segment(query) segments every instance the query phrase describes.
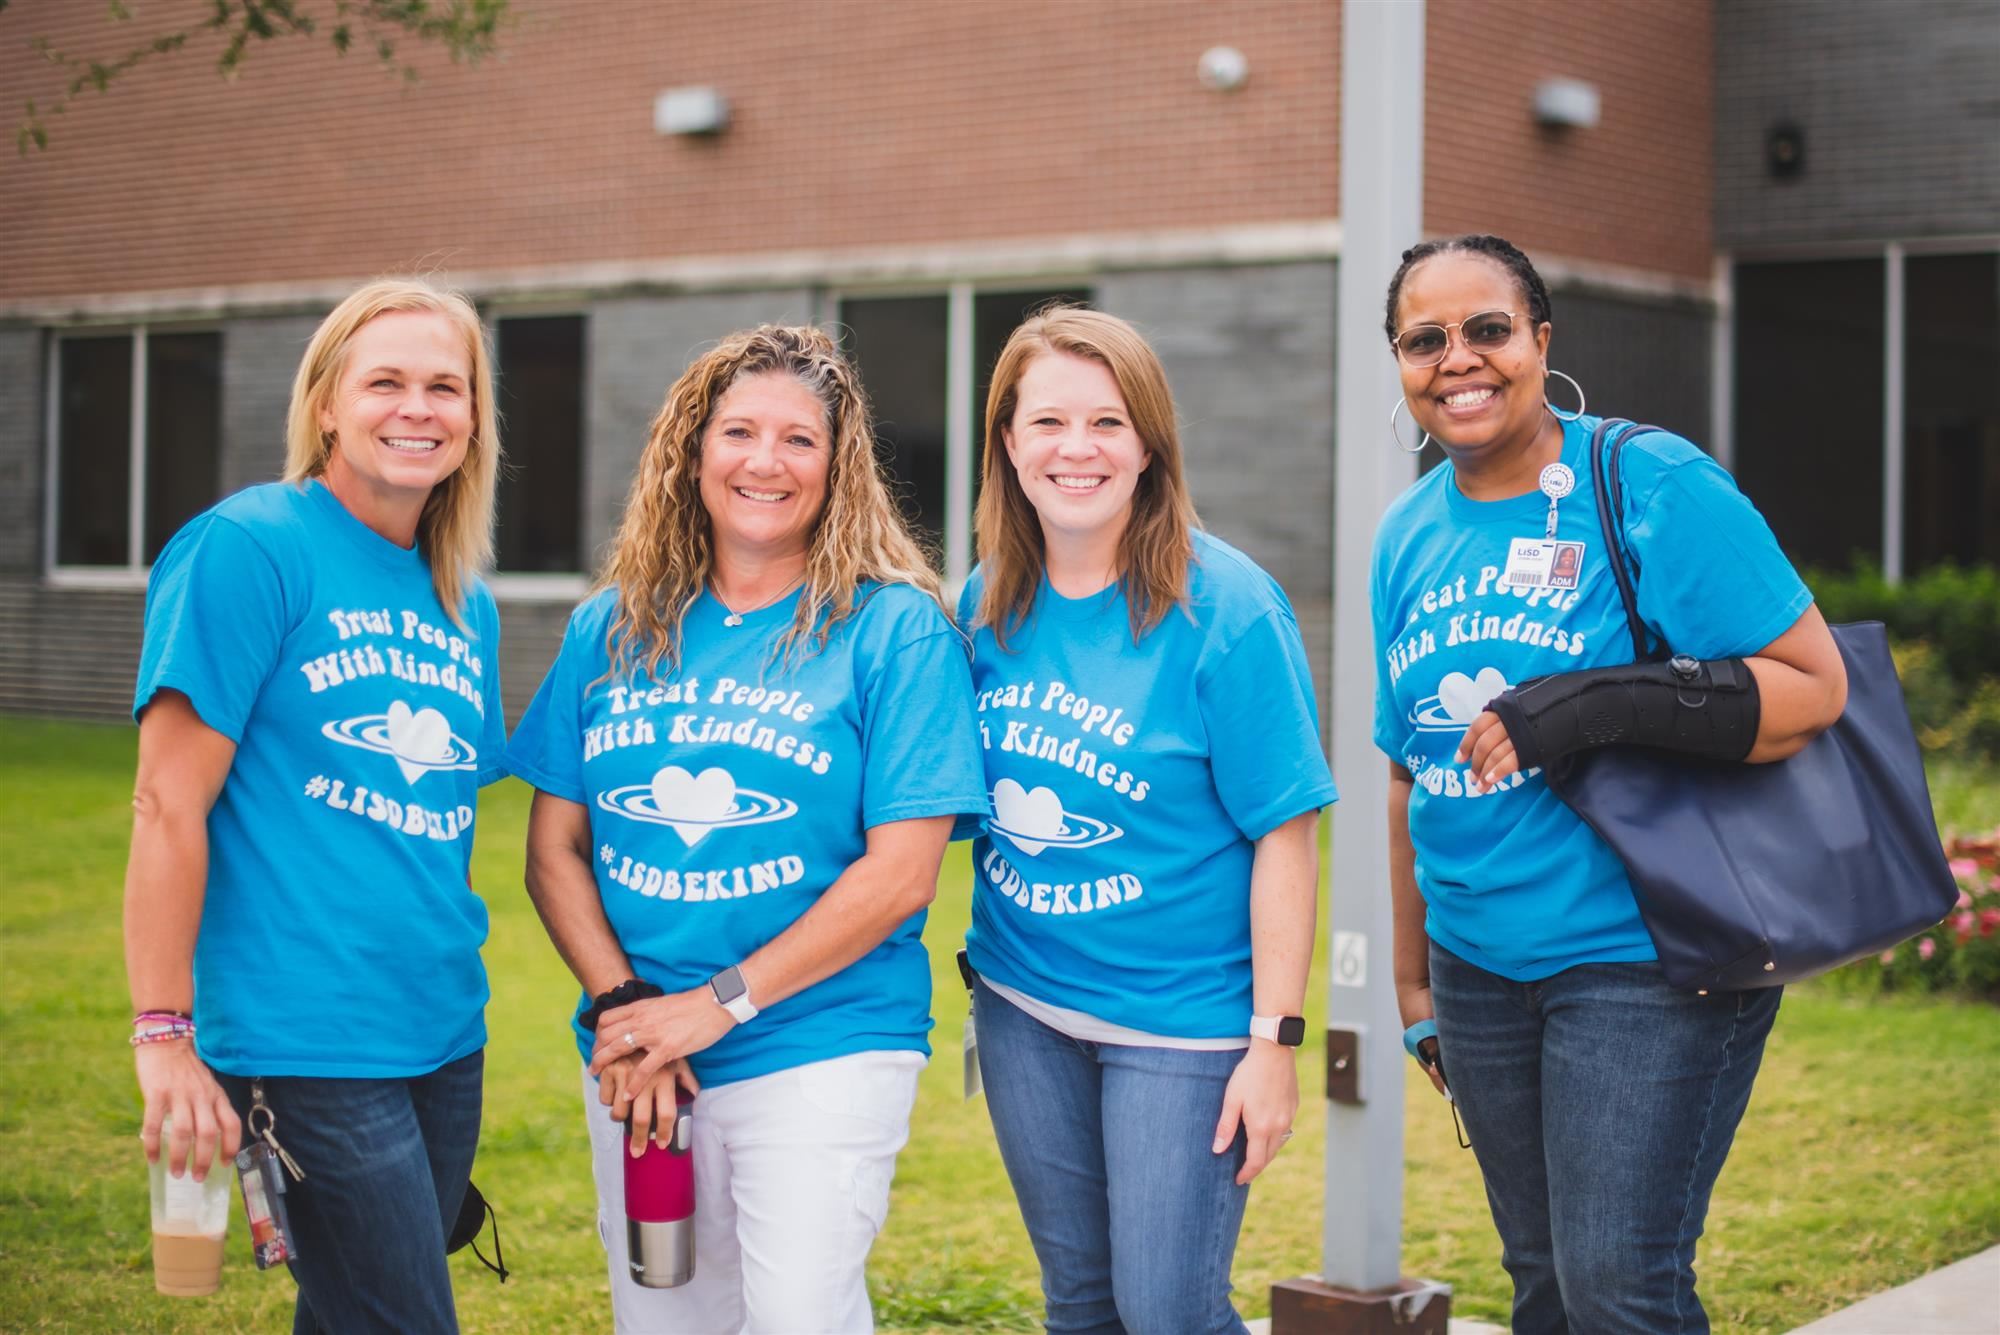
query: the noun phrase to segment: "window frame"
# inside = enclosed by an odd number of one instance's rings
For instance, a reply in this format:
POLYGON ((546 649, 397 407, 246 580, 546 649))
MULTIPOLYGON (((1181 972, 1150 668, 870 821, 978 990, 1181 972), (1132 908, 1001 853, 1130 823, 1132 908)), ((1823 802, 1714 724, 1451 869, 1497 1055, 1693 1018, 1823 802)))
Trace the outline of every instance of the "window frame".
POLYGON ((955 601, 970 573, 974 554, 973 508, 975 491, 974 462, 979 442, 976 438, 979 405, 974 402, 979 367, 973 365, 976 343, 974 305, 978 297, 1066 288, 1090 291, 1095 299, 1100 274, 1054 270, 987 280, 962 278, 942 284, 935 281, 830 285, 825 290, 826 325, 841 328, 840 308, 845 301, 903 297, 946 297, 946 422, 944 567, 943 582, 948 601, 955 601))
MULTIPOLYGON (((77 324, 47 327, 44 393, 44 464, 42 560, 45 582, 54 587, 95 588, 144 588, 152 565, 144 560, 146 489, 148 459, 148 346, 151 335, 216 334, 221 341, 217 371, 221 378, 227 346, 226 322, 211 319, 77 324), (61 381, 63 344, 83 339, 123 337, 131 338, 131 405, 127 432, 129 477, 126 524, 128 561, 120 565, 65 565, 58 562, 61 476, 61 381)), ((216 431, 223 432, 227 403, 227 381, 223 382, 216 431)))
POLYGON ((1879 554, 1883 575, 1890 584, 1900 583, 1905 573, 1906 391, 1906 262, 1910 257, 2000 254, 2000 234, 1981 234, 1718 250, 1715 267, 1718 296, 1713 339, 1712 413, 1717 458, 1733 470, 1738 450, 1734 407, 1737 375, 1735 277, 1738 266, 1853 259, 1880 259, 1884 266, 1882 472, 1879 482, 1882 501, 1882 546, 1879 554))

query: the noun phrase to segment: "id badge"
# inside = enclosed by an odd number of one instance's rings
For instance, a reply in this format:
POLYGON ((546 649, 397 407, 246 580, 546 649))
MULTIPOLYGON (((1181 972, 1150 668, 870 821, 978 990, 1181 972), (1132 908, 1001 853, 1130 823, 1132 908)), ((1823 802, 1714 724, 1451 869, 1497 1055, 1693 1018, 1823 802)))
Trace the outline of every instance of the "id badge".
POLYGON ((974 1015, 969 1012, 966 1018, 963 1037, 963 1068, 964 1100, 968 1102, 983 1093, 983 1075, 979 1064, 974 1015))
POLYGON ((1585 544, 1577 541, 1557 541, 1534 538, 1516 538, 1511 541, 1506 565, 1501 580, 1503 586, 1512 588, 1573 590, 1578 587, 1585 544))
POLYGON ((235 1161, 256 1264, 261 1271, 297 1259, 297 1247, 289 1225, 284 1199, 286 1187, 278 1155, 266 1143, 254 1142, 238 1152, 235 1161))

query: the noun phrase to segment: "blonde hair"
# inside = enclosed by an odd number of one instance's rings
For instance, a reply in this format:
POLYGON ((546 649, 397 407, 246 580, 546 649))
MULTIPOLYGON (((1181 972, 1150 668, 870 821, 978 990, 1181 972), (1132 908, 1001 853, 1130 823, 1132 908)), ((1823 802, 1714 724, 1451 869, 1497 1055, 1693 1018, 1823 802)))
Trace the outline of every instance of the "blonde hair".
POLYGON ((820 400, 831 445, 826 499, 808 540, 806 576, 792 624, 773 649, 775 660, 824 647, 834 627, 857 610, 857 592, 864 581, 915 586, 942 604, 937 574, 909 530, 880 473, 868 405, 857 375, 832 337, 815 327, 765 325, 730 335, 692 364, 673 384, 651 426, 618 533, 597 585, 619 589, 619 608, 606 634, 613 678, 643 666, 650 672, 680 665, 684 617, 705 589, 714 563, 711 521, 700 495, 701 443, 715 408, 729 388, 748 377, 775 373, 793 377, 820 400))
POLYGON ((417 525, 417 544, 430 569, 436 595, 449 616, 463 628, 462 607, 472 578, 492 563, 496 485, 501 455, 491 360, 479 316, 467 297, 418 279, 382 279, 363 286, 339 303, 314 332, 296 374, 288 411, 285 480, 298 485, 327 472, 335 441, 318 426, 357 333, 373 319, 388 313, 428 313, 444 317, 464 340, 470 361, 474 422, 466 454, 455 472, 432 488, 417 525))
POLYGON ((1188 568, 1193 558, 1192 531, 1201 526, 1186 487, 1175 412, 1165 372, 1156 354, 1130 323, 1104 312, 1057 306, 1036 314, 1013 331, 996 362, 988 395, 985 422, 985 456, 976 523, 984 587, 974 624, 990 626, 1002 648, 1031 612, 1046 566, 1045 540, 1037 514, 1023 490, 1007 452, 1003 431, 1011 427, 1023 374, 1036 357, 1056 353, 1095 361, 1109 369, 1132 416, 1132 425, 1151 456, 1150 464, 1137 478, 1132 507, 1118 550, 1119 583, 1127 601, 1135 644, 1188 596, 1188 568))

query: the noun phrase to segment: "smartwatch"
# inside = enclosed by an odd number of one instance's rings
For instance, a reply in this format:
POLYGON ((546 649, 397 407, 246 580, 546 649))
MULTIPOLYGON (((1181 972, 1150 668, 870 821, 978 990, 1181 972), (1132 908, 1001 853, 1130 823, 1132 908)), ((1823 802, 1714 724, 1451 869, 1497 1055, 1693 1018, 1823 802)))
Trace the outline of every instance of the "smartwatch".
POLYGON ((712 976, 708 983, 716 1000, 740 1024, 751 1020, 759 1013, 749 996, 747 986, 738 966, 732 966, 712 976))
POLYGON ((1297 1047, 1303 1044, 1305 1037, 1305 1022, 1302 1016, 1263 1016, 1252 1014, 1249 1026, 1249 1035, 1254 1038, 1260 1038, 1288 1047, 1297 1047))

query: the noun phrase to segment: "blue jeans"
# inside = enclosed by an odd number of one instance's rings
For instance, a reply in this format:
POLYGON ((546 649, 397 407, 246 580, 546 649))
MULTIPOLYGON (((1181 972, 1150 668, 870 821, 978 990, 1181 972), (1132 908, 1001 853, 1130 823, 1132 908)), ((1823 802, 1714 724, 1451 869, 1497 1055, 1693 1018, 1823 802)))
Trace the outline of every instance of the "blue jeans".
POLYGON ((1048 1331, 1112 1335, 1201 1335, 1245 1330, 1230 1301, 1230 1267, 1249 1191, 1233 1182, 1246 1156, 1243 1133, 1223 1155, 1210 1151, 1227 1082, 1243 1055, 1240 1051, 1190 1051, 1078 1041, 1044 1025, 977 981, 973 1003, 985 1092, 999 1147, 1041 1268, 1048 1331))
MULTIPOLYGON (((287 1179, 286 1207, 300 1257, 289 1266, 300 1288, 293 1325, 294 1335, 348 1335, 352 1332, 436 1333, 458 1331, 445 1248, 446 1237, 457 1217, 476 1149, 482 1105, 483 1050, 419 1077, 380 1079, 287 1076, 263 1078, 265 1100, 275 1116, 275 1136, 306 1174, 301 1182, 287 1179)), ((247 1121, 251 1103, 251 1079, 217 1074, 235 1109, 247 1121)))
POLYGON ((1520 1335, 1661 1335, 1708 1332, 1708 1320, 1695 1290, 1694 1256, 1712 1191, 1749 1098, 1765 1043, 1780 1004, 1780 988, 1699 996, 1668 988, 1656 963, 1585 964, 1536 982, 1518 983, 1476 967, 1432 943, 1429 964, 1443 1066, 1479 1162, 1515 1295, 1511 1328, 1520 1335))

